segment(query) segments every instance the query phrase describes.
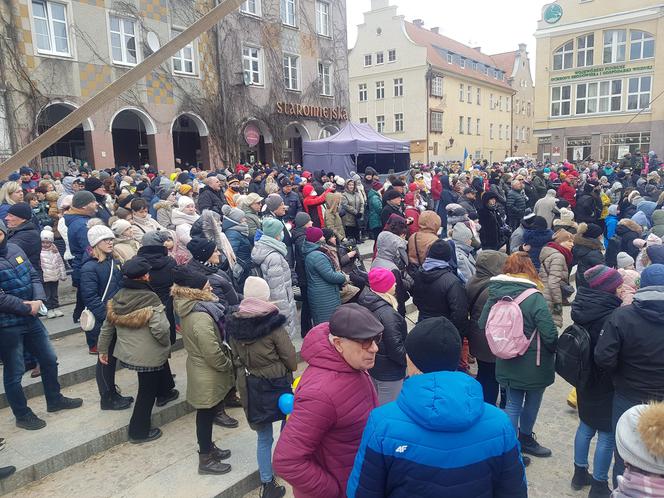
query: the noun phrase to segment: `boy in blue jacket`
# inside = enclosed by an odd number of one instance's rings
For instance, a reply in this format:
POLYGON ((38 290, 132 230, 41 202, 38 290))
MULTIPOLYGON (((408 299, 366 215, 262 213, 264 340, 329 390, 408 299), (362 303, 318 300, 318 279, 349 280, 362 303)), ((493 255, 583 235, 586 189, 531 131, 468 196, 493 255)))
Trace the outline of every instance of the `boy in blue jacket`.
POLYGON ((406 338, 408 376, 397 400, 371 411, 347 486, 347 497, 433 498, 448 496, 457 498, 502 497, 527 498, 527 485, 516 434, 507 416, 495 406, 484 403, 481 385, 470 376, 456 370, 461 352, 461 338, 453 324, 444 317, 422 320, 406 338))

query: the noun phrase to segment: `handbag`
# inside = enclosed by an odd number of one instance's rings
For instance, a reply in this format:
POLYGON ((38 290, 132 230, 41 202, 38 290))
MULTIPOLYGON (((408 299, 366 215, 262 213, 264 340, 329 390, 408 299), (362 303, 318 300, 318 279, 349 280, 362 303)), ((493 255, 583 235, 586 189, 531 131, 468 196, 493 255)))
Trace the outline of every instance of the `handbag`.
MULTIPOLYGON (((96 324, 96 320, 94 314, 86 307, 82 312, 80 318, 80 327, 84 332, 88 332, 94 329, 96 324)), ((111 259, 109 278, 103 295, 101 301, 104 302, 109 289, 113 274, 113 268, 115 263, 113 259, 111 259)))
POLYGON ((288 375, 276 378, 264 378, 253 375, 245 368, 245 374, 247 390, 247 419, 249 423, 255 425, 270 424, 279 420, 286 420, 286 415, 279 408, 279 398, 284 394, 292 394, 291 381, 288 375))
POLYGON ((574 287, 568 283, 562 283, 561 286, 561 291, 563 299, 569 299, 576 291, 574 287))

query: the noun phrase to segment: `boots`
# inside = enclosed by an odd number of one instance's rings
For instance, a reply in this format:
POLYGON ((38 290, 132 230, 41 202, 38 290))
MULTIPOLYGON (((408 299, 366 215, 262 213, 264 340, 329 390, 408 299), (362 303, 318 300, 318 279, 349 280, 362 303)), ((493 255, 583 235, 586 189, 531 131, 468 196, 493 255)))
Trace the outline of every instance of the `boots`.
POLYGON ((274 476, 270 482, 264 483, 261 486, 259 498, 280 498, 284 496, 286 492, 285 487, 278 484, 274 476))
POLYGON ((207 454, 199 454, 199 460, 198 473, 202 475, 220 475, 225 474, 231 471, 231 465, 226 463, 222 463, 214 458, 214 453, 211 452, 207 454))
POLYGON ((542 446, 536 441, 534 433, 527 436, 519 432, 519 439, 521 446, 522 452, 529 454, 536 457, 550 457, 552 453, 551 450, 542 446))
POLYGON ((610 498, 612 494, 607 481, 599 481, 592 478, 591 488, 589 493, 588 498, 610 498))
POLYGON ((227 428, 238 428, 239 424, 238 420, 234 419, 227 414, 223 408, 215 416, 213 422, 217 425, 227 428))
POLYGON ((105 395, 101 398, 100 405, 101 410, 122 410, 129 409, 134 399, 133 397, 129 397, 121 396, 118 392, 114 391, 109 394, 105 395))
POLYGON ((583 488, 592 484, 592 477, 588 471, 586 467, 574 465, 575 469, 571 484, 572 489, 577 490, 577 491, 583 489, 583 488))
POLYGON ((211 452, 210 452, 217 461, 220 461, 225 460, 231 457, 231 450, 217 448, 215 444, 213 442, 211 452))

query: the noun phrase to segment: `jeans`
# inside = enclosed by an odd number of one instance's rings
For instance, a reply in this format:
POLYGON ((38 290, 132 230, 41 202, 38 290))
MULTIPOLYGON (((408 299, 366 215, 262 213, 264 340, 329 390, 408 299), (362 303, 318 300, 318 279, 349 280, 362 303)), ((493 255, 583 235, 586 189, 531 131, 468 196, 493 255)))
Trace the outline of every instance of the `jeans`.
POLYGON ((15 417, 20 418, 32 413, 29 407, 21 386, 22 377, 25 371, 24 354, 24 347, 35 356, 41 368, 42 378, 47 405, 57 404, 61 397, 56 354, 52 347, 46 330, 41 321, 35 317, 28 317, 23 325, 4 327, 0 334, 0 357, 4 365, 3 372, 3 381, 8 402, 15 417))
POLYGON ((401 390, 404 381, 403 379, 395 381, 383 381, 371 378, 376 389, 378 397, 378 407, 396 400, 401 390))
POLYGON ((262 483, 267 483, 273 480, 273 472, 271 459, 272 457, 273 433, 273 424, 266 424, 256 431, 257 433, 257 459, 260 477, 262 483))
POLYGON ((505 410, 516 431, 526 436, 530 436, 532 432, 544 394, 544 389, 538 390, 532 390, 526 391, 507 387, 507 401, 505 410))
POLYGON ((486 362, 477 360, 478 370, 476 379, 482 386, 484 401, 489 404, 495 406, 498 398, 499 386, 495 376, 495 363, 486 362))
MULTIPOLYGON (((616 392, 613 399, 612 421, 613 429, 613 434, 615 435, 617 424, 621 416, 629 409, 643 403, 639 400, 632 400, 616 392)), ((616 449, 614 452, 615 456, 613 470, 613 477, 612 475, 614 489, 617 488, 617 477, 623 474, 625 469, 624 461, 616 449)))
POLYGON ((151 426, 151 414, 156 398, 168 396, 174 384, 168 362, 161 370, 152 372, 137 372, 138 378, 138 390, 131 419, 129 425, 129 437, 135 439, 143 439, 147 437, 151 426))
POLYGON ((610 432, 597 431, 583 422, 581 420, 576 433, 574 444, 574 465, 582 467, 588 468, 588 458, 591 441, 597 432, 598 436, 594 455, 593 464, 593 478, 598 481, 608 481, 608 473, 613 455, 614 447, 614 435, 610 432))

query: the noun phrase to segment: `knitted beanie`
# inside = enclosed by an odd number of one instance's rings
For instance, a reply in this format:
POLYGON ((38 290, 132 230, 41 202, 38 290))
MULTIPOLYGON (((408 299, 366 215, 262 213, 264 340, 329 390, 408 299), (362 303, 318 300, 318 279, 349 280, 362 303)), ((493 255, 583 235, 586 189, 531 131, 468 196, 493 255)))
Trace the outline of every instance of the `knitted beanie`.
POLYGON ((243 294, 245 298, 256 298, 265 301, 269 301, 270 295, 270 289, 268 283, 262 278, 254 276, 250 276, 246 279, 243 290, 243 294))
POLYGON ((20 202, 9 207, 8 213, 18 218, 25 220, 30 220, 32 217, 32 210, 29 204, 25 202, 20 202))
POLYGON ((630 267, 635 265, 635 260, 628 253, 624 252, 619 252, 617 255, 617 269, 626 269, 630 267))
POLYGON ((658 475, 664 474, 664 454, 662 446, 662 441, 664 437, 664 403, 656 403, 649 405, 643 404, 632 407, 621 416, 617 424, 615 437, 617 450, 626 463, 644 471, 658 475))
POLYGON ((310 227, 306 229, 306 240, 311 243, 317 243, 324 237, 323 233, 321 229, 317 227, 310 227))
POLYGON ((283 235, 284 225, 281 221, 274 218, 269 217, 264 219, 262 223, 262 230, 263 234, 269 237, 273 238, 282 237, 283 235))
POLYGON ((237 224, 243 223, 241 222, 246 216, 244 212, 240 209, 232 207, 228 205, 223 205, 222 210, 224 217, 232 221, 237 224))
POLYGON ((282 198, 279 194, 270 194, 265 201, 265 205, 268 211, 274 213, 284 202, 282 198))
POLYGON ((131 228, 131 223, 123 219, 119 219, 112 224, 111 229, 117 238, 118 237, 122 236, 127 229, 131 228))
POLYGON ((581 227, 579 229, 579 233, 583 233, 584 238, 592 239, 596 239, 600 237, 603 233, 603 229, 599 226, 592 223, 588 223, 585 233, 581 227))
POLYGON ((54 241, 54 233, 52 228, 48 226, 47 226, 41 231, 40 236, 41 241, 45 241, 52 242, 54 241))
POLYGON ((311 217, 308 213, 301 211, 303 212, 298 212, 296 216, 295 217, 295 228, 299 228, 304 226, 311 221, 311 217))
POLYGON ((448 242, 439 239, 434 242, 429 249, 427 256, 429 258, 447 262, 451 260, 452 254, 452 250, 450 245, 448 242))
POLYGON ((88 241, 91 247, 95 247, 98 243, 104 240, 111 240, 115 239, 115 235, 111 229, 104 225, 96 225, 89 229, 87 235, 88 241))
POLYGON ((643 271, 641 275, 640 286, 642 289, 646 287, 657 286, 664 286, 664 264, 652 264, 643 271))
POLYGON ((418 323, 408 335, 405 342, 406 353, 414 365, 423 373, 428 373, 442 371, 455 371, 458 367, 461 354, 461 337, 455 326, 447 319, 443 317, 425 319, 418 323))
POLYGON ((646 251, 647 255, 650 260, 652 264, 664 264, 664 246, 660 245, 653 245, 648 247, 647 247, 646 251))
POLYGON ((183 196, 179 198, 178 203, 178 208, 181 210, 185 208, 190 205, 195 205, 195 203, 193 199, 189 197, 185 196, 183 196))
POLYGON ((396 284, 396 279, 392 271, 384 268, 372 268, 368 275, 369 283, 371 290, 378 293, 386 293, 396 284))
POLYGON ((210 258, 214 252, 216 248, 215 242, 207 240, 206 238, 199 237, 195 237, 187 244, 187 248, 192 255, 194 259, 200 262, 207 262, 210 258))
POLYGON ((75 193, 72 200, 72 207, 79 209, 84 207, 89 204, 96 201, 96 199, 92 193, 86 190, 82 190, 75 193))
POLYGON ((620 273, 614 269, 604 265, 597 265, 584 272, 584 276, 590 288, 606 292, 610 294, 614 294, 618 288, 623 284, 623 279, 620 273))

